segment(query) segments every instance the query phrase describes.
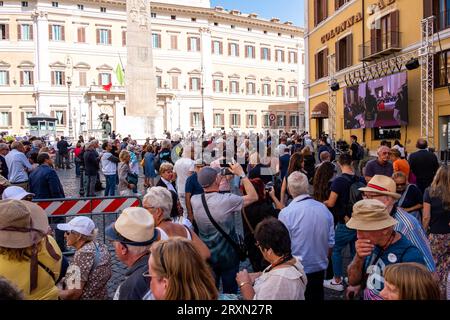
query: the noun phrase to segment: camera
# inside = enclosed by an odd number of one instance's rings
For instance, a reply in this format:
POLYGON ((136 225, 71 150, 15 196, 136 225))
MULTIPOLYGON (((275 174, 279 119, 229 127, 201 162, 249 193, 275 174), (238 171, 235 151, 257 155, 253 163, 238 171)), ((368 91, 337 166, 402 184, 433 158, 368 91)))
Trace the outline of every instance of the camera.
POLYGON ((269 192, 274 186, 274 183, 272 182, 268 182, 265 186, 265 190, 269 192))

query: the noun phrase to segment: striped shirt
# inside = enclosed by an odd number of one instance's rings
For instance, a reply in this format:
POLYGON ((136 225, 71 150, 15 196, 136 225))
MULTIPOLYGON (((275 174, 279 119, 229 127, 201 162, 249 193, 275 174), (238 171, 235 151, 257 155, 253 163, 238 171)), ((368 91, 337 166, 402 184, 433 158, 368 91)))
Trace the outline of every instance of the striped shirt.
POLYGON ((396 226, 394 227, 395 231, 400 232, 422 252, 427 267, 431 272, 435 272, 435 265, 428 240, 424 231, 418 220, 413 216, 401 209, 397 207, 396 212, 393 216, 398 222, 396 226))

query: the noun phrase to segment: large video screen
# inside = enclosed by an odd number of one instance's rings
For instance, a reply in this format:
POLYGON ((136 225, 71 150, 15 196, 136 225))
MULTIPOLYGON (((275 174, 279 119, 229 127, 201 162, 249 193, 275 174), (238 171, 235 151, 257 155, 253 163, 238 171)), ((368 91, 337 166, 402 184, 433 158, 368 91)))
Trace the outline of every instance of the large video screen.
POLYGON ((403 126, 408 124, 408 99, 407 76, 407 72, 402 72, 385 77, 373 80, 354 86, 345 88, 344 95, 344 125, 345 129, 373 128, 382 127, 386 127, 403 126))

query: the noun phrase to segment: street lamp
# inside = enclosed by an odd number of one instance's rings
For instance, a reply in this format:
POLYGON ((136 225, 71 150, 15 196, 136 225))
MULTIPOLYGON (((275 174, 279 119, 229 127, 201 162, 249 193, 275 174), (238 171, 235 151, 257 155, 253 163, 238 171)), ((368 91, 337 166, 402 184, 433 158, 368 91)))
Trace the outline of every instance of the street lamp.
POLYGON ((68 90, 68 129, 69 139, 72 139, 73 137, 72 115, 71 104, 71 93, 70 91, 72 83, 73 68, 72 67, 72 59, 69 55, 66 58, 66 63, 68 70, 68 74, 66 82, 68 90))
POLYGON ((69 137, 72 138, 73 138, 72 118, 71 107, 71 99, 70 90, 72 82, 71 77, 68 77, 66 82, 68 90, 68 125, 69 137))

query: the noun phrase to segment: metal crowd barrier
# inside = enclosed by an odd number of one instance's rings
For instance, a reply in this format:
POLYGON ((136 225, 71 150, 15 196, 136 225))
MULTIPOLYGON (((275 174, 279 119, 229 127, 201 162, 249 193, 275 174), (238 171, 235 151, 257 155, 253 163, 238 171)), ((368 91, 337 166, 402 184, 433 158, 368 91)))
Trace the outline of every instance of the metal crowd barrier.
POLYGON ((105 230, 108 225, 116 220, 119 214, 123 209, 131 207, 142 207, 142 201, 140 197, 136 196, 111 196, 107 197, 89 197, 73 198, 51 199, 44 199, 32 200, 44 210, 50 219, 50 223, 55 232, 57 223, 63 223, 67 222, 68 218, 72 218, 78 216, 89 216, 94 222, 98 230, 97 241, 106 243, 105 230))

